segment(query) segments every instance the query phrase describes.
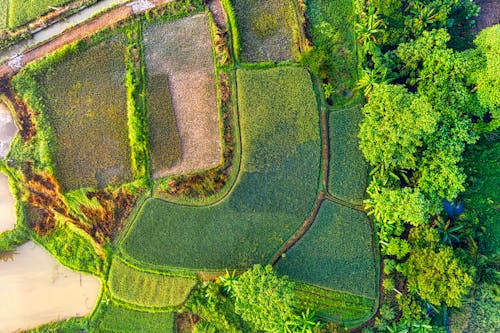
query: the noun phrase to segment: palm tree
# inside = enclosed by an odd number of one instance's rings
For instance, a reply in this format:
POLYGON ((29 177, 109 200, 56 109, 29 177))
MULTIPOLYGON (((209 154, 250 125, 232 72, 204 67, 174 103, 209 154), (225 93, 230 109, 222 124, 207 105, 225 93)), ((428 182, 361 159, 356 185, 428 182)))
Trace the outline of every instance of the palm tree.
POLYGON ((378 35, 384 31, 383 28, 385 24, 383 20, 379 18, 377 13, 371 8, 368 13, 360 16, 359 22, 355 23, 357 38, 358 42, 364 46, 367 43, 373 42, 374 44, 378 43, 378 35))

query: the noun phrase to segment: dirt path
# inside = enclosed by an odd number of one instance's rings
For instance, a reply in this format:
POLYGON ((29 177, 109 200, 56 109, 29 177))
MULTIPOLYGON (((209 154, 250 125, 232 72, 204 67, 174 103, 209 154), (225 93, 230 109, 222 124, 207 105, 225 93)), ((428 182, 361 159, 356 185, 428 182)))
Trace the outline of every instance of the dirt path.
POLYGON ((479 5, 481 9, 479 15, 476 20, 477 24, 477 31, 479 32, 485 28, 500 23, 500 0, 476 0, 475 3, 479 5))
MULTIPOLYGON (((41 58, 47 54, 56 50, 67 44, 80 40, 93 34, 100 30, 114 25, 132 15, 139 12, 130 3, 119 6, 103 14, 92 20, 71 28, 62 34, 57 36, 38 46, 21 54, 21 55, 5 64, 0 66, 0 79, 7 79, 19 71, 22 67, 31 62, 41 58)), ((159 7, 173 0, 149 0, 155 7, 159 7)))

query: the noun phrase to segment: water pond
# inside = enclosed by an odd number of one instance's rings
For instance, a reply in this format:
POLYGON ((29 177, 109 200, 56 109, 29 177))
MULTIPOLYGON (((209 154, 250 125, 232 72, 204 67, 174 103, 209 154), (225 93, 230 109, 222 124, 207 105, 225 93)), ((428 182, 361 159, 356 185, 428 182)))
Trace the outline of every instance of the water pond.
POLYGON ((93 308, 97 300, 100 289, 100 280, 92 276, 72 271, 63 267, 54 257, 31 241, 19 247, 15 251, 0 253, 0 332, 15 332, 32 328, 45 323, 63 320, 70 317, 87 315, 93 308))

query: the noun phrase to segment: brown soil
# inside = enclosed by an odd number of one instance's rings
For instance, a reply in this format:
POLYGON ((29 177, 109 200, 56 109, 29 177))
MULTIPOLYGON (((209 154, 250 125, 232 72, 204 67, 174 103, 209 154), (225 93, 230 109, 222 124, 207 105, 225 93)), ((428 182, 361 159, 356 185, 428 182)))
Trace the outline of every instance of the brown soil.
POLYGON ((500 23, 500 0, 476 0, 475 3, 479 5, 481 8, 479 15, 476 20, 477 24, 477 30, 478 32, 486 28, 496 24, 500 23))
POLYGON ((35 113, 21 100, 15 96, 13 92, 7 84, 4 84, 0 89, 0 93, 3 93, 4 95, 14 107, 17 117, 16 122, 20 129, 19 133, 23 141, 26 142, 32 139, 36 134, 36 127, 34 121, 35 117, 35 113))
POLYGON ((184 313, 176 315, 175 320, 175 332, 180 333, 190 333, 193 331, 194 325, 200 321, 200 318, 194 314, 188 313, 184 313))
POLYGON ((208 4, 209 9, 218 28, 222 30, 225 30, 227 26, 226 19, 226 15, 223 7, 220 1, 221 0, 210 0, 208 4))

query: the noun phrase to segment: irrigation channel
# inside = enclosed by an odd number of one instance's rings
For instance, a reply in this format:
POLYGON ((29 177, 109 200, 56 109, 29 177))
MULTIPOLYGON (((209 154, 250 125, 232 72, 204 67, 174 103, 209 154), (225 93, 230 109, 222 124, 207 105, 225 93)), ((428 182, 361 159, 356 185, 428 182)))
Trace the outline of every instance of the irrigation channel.
POLYGON ((15 332, 32 328, 51 321, 59 321, 71 317, 87 315, 94 307, 100 291, 100 281, 95 277, 71 271, 63 266, 47 252, 31 241, 12 251, 0 253, 0 332, 15 332))

